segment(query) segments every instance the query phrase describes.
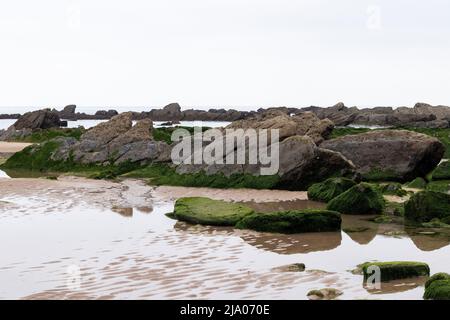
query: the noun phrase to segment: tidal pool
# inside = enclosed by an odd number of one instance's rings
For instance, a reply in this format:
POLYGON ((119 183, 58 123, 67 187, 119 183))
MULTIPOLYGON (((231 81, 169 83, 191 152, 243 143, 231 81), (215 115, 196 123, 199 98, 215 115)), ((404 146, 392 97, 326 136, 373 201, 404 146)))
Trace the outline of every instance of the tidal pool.
POLYGON ((450 234, 445 230, 405 229, 402 223, 377 224, 368 220, 370 216, 343 216, 343 232, 336 232, 284 235, 187 224, 170 219, 165 214, 173 210, 174 199, 181 194, 213 195, 242 201, 244 191, 252 201, 246 203, 262 211, 302 208, 319 208, 322 204, 304 200, 304 193, 280 191, 227 190, 222 193, 218 190, 182 188, 152 188, 137 180, 128 180, 118 183, 64 177, 57 181, 42 179, 0 179, 0 250, 2 254, 0 266, 0 299, 274 299, 306 299, 310 290, 331 287, 345 292, 339 299, 422 299, 424 278, 415 278, 383 284, 380 290, 366 289, 361 275, 352 273, 358 264, 366 261, 413 260, 428 262, 432 273, 450 271, 450 234), (282 267, 294 263, 305 263, 306 270, 302 272, 285 272, 282 267), (291 201, 274 201, 289 198, 297 198, 291 201))

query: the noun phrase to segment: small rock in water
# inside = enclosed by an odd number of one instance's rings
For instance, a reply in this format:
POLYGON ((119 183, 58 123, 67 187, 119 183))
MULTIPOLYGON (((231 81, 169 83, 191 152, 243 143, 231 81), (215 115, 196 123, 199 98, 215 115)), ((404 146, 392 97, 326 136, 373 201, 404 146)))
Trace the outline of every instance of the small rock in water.
POLYGON ((295 263, 289 265, 278 267, 273 269, 273 271, 290 272, 302 272, 306 269, 305 264, 301 263, 295 263))
POLYGON ((337 289, 331 288, 323 288, 325 289, 315 290, 311 290, 307 295, 307 297, 311 300, 330 300, 334 299, 343 294, 343 292, 337 289))

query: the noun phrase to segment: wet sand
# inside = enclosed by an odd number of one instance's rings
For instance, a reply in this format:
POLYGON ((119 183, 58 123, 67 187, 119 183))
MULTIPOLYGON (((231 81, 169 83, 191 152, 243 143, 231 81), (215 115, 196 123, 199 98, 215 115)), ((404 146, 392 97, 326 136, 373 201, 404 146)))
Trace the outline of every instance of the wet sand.
POLYGON ((315 207, 317 203, 307 201, 305 192, 254 190, 221 190, 204 188, 150 187, 138 180, 116 182, 69 177, 62 177, 57 181, 42 179, 0 179, 0 249, 2 256, 0 267, 0 299, 275 299, 306 299, 309 290, 332 287, 345 292, 339 299, 421 299, 424 290, 422 279, 412 279, 384 286, 381 291, 365 290, 362 276, 351 272, 360 263, 373 260, 417 260, 429 263, 432 273, 450 271, 450 236, 441 230, 431 236, 414 229, 406 229, 399 223, 379 224, 369 221, 367 216, 343 216, 343 232, 284 235, 186 224, 168 218, 165 214, 173 209, 176 197, 197 195, 235 201, 245 201, 263 211, 279 208, 315 207), (307 269, 302 272, 284 272, 286 265, 303 262, 307 269))

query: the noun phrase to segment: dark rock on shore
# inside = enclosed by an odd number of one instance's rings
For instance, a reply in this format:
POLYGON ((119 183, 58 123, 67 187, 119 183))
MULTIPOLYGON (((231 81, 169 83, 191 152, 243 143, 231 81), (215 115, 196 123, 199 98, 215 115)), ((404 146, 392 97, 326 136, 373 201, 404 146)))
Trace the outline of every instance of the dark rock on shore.
POLYGON ((17 120, 13 125, 16 130, 29 129, 33 130, 38 129, 42 129, 57 128, 61 126, 61 120, 58 113, 50 111, 49 109, 45 109, 26 113, 17 120))
POLYGON ((356 135, 349 135, 323 142, 319 147, 332 150, 340 153, 348 159, 353 162, 359 172, 366 178, 370 180, 390 180, 409 181, 417 177, 423 177, 436 167, 442 158, 445 151, 445 147, 438 139, 419 133, 403 130, 378 130, 356 135))
POLYGON ((26 137, 35 131, 40 130, 63 127, 67 126, 67 121, 61 121, 59 116, 57 112, 52 111, 49 109, 43 109, 41 110, 26 113, 22 116, 20 116, 18 120, 6 130, 0 133, 0 141, 4 140, 4 141, 26 137))
POLYGON ((19 119, 21 115, 19 114, 0 114, 0 119, 19 119))

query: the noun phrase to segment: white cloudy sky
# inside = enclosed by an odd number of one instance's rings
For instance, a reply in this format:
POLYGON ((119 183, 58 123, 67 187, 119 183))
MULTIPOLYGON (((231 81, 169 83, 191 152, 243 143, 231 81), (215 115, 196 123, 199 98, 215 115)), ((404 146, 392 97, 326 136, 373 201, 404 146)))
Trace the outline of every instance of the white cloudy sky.
POLYGON ((57 106, 73 103, 84 106, 157 106, 176 101, 185 106, 285 106, 330 105, 342 100, 348 105, 411 105, 418 101, 450 105, 450 2, 445 0, 416 1, 412 0, 296 0, 100 0, 0 0, 0 106, 21 106, 26 105, 57 106))

